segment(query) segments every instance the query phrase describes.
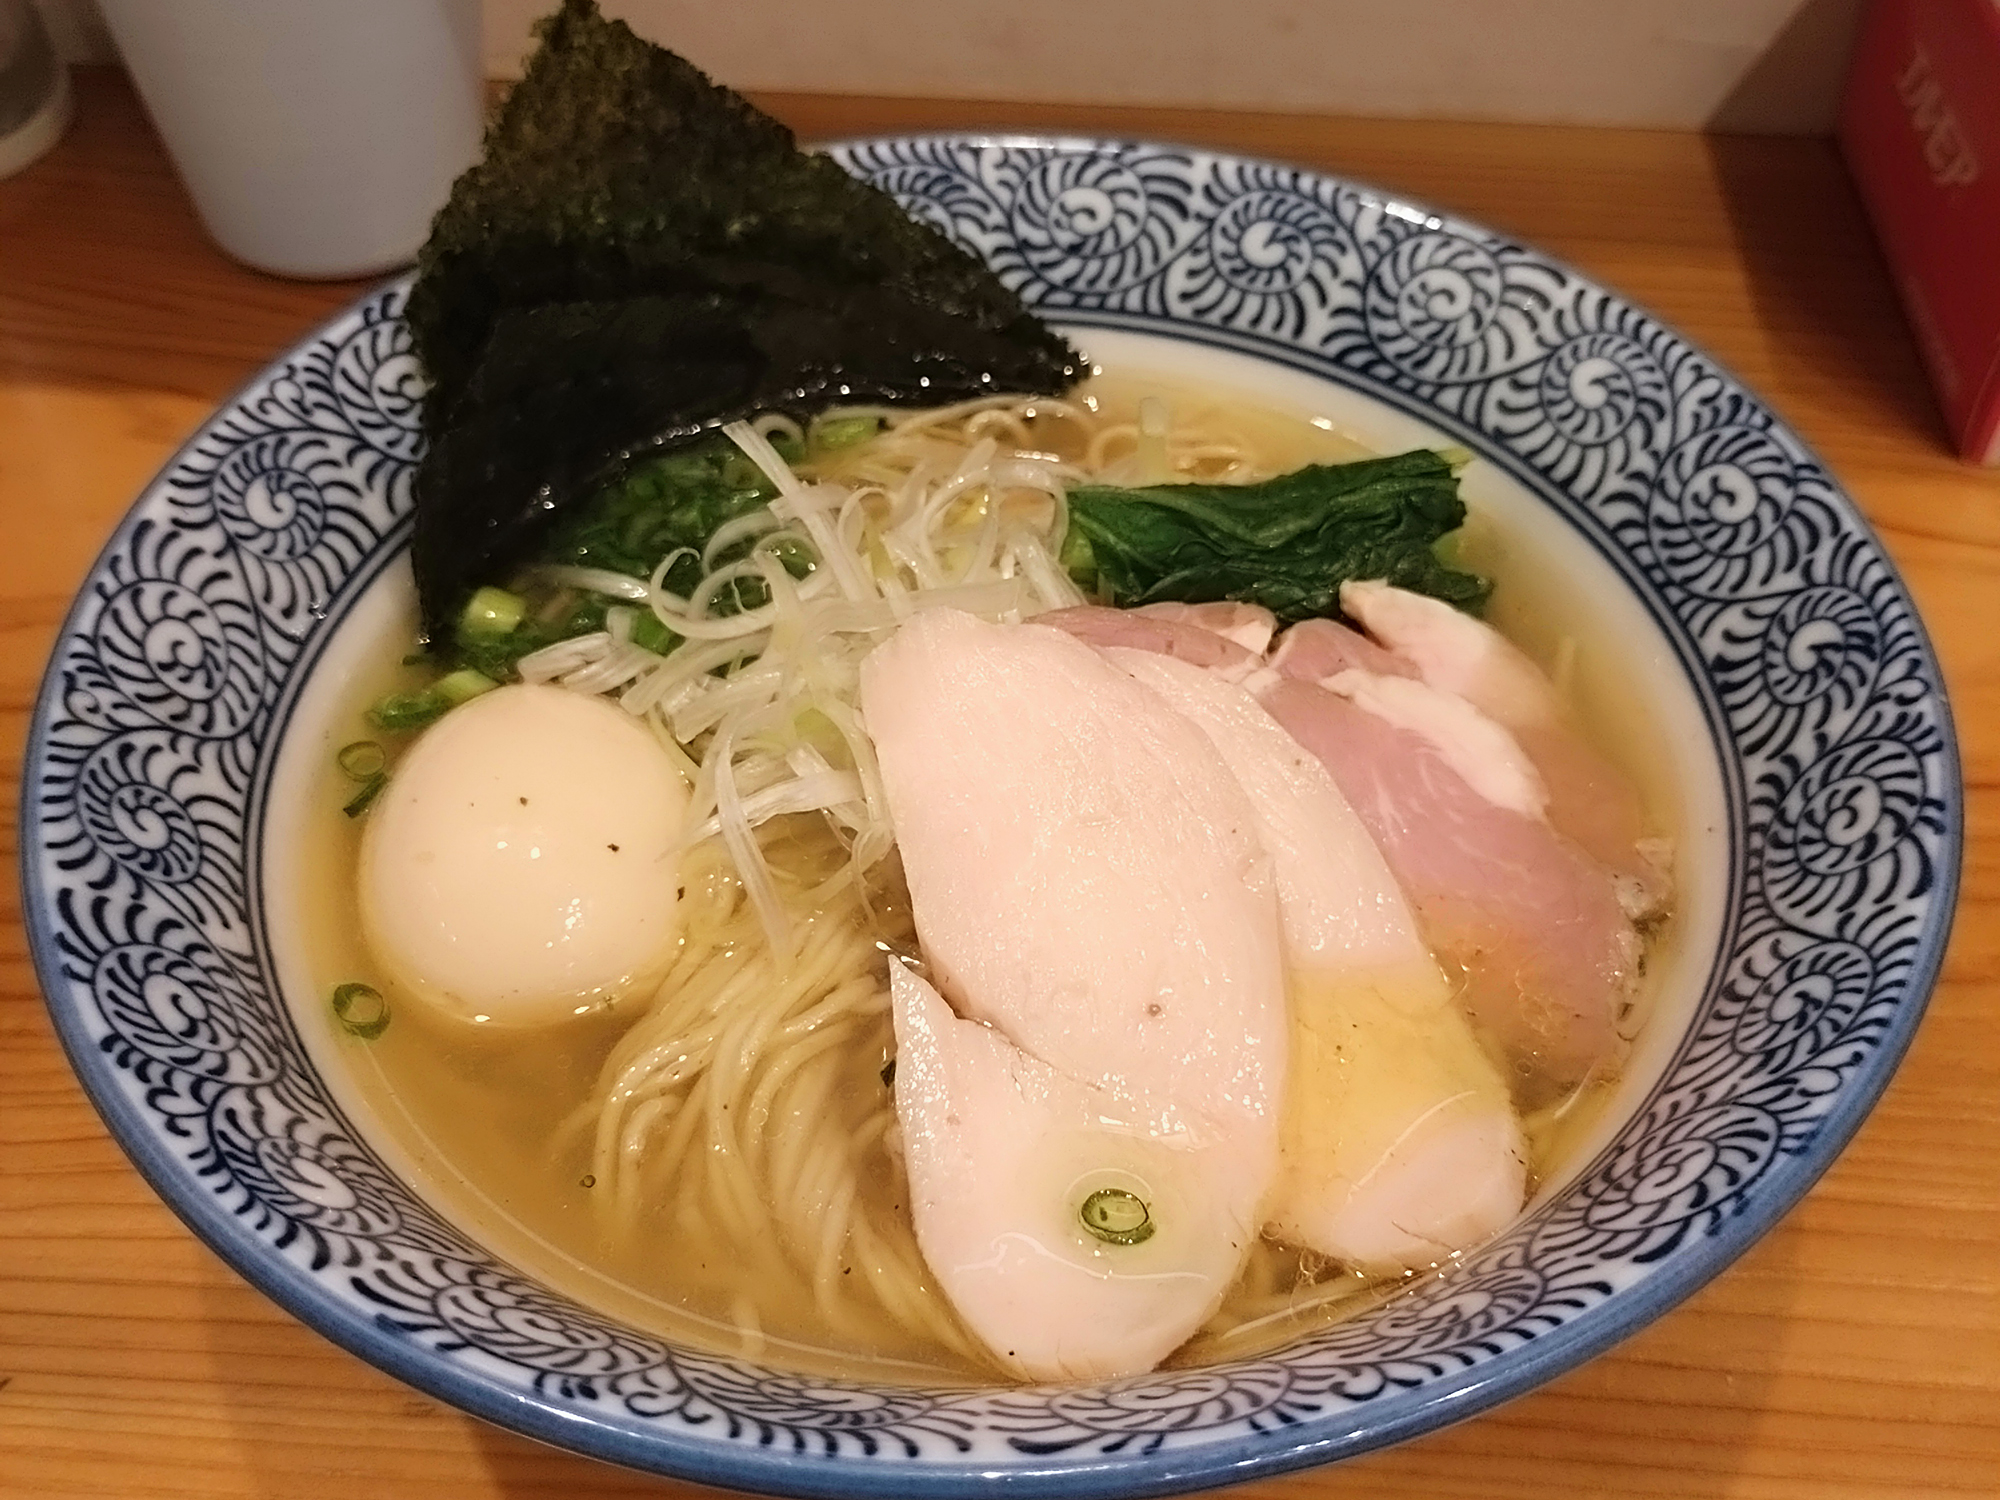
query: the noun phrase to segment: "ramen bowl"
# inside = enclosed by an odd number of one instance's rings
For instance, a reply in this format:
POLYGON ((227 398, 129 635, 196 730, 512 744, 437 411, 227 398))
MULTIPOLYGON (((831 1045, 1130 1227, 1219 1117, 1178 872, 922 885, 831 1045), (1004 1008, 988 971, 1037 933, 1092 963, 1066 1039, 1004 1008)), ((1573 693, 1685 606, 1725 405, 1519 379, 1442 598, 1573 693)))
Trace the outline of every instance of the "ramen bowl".
POLYGON ((375 1365, 472 1414, 590 1456, 710 1484, 800 1496, 964 1496, 1000 1477, 1022 1493, 1069 1497, 1157 1494, 1252 1478, 1354 1454, 1467 1417, 1564 1371, 1652 1320, 1725 1267, 1800 1198, 1853 1134, 1906 1048, 1937 973, 1955 896, 1963 797, 1941 677, 1911 601, 1853 504, 1796 436, 1724 370, 1642 312, 1545 256, 1471 225, 1322 174, 1195 149, 1086 140, 949 136, 851 142, 832 154, 978 254, 1096 358, 1320 413, 1379 451, 1425 444, 1469 449, 1465 496, 1554 608, 1617 643, 1628 696, 1673 797, 1679 908, 1651 979, 1651 1013, 1613 1096, 1507 1234, 1386 1300, 1254 1359, 1089 1385, 931 1387, 826 1378, 680 1345, 592 1309, 516 1269, 425 1190, 425 1168, 378 1126, 331 1052, 298 934, 299 807, 340 689, 409 595, 406 555, 421 385, 395 283, 368 297, 282 358, 212 418, 143 494, 92 570, 61 632, 36 709, 22 797, 23 888, 33 953, 58 1031, 88 1092, 137 1167, 201 1238, 299 1319, 375 1365))

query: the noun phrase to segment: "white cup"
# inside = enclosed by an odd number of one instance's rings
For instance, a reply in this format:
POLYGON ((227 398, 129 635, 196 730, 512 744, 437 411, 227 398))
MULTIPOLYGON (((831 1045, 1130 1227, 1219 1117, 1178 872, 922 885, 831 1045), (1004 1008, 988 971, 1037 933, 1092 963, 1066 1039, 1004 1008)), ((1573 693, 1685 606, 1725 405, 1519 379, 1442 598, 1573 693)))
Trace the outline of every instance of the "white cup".
POLYGON ((478 0, 100 0, 101 10, 209 234, 227 253, 259 269, 298 278, 346 278, 378 273, 412 260, 453 181, 477 157, 483 117, 478 0))
POLYGON ((69 125, 72 111, 72 97, 67 68, 58 60, 30 0, 0 0, 0 179, 26 168, 55 145, 69 125))

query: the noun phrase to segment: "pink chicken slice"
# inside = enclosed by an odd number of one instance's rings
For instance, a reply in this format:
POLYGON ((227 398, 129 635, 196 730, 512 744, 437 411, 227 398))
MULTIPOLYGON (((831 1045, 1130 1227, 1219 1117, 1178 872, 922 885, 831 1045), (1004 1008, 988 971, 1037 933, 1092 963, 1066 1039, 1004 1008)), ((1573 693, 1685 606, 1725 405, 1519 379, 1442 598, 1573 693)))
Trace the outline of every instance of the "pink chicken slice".
POLYGON ((1323 766, 1278 724, 1243 687, 1175 655, 1117 644, 1098 647, 1105 660, 1147 688, 1203 733, 1247 796, 1259 840, 1273 861, 1287 961, 1397 963, 1425 956, 1410 910, 1374 843, 1323 766))
POLYGON ((898 1107, 910 1100, 906 1142, 918 1241, 947 1296, 999 1357, 1030 1378, 1100 1377, 1143 1370, 1195 1331, 1219 1302, 1255 1236, 1274 1175, 1287 1051, 1283 977, 1274 882, 1244 794, 1202 733, 1080 641, 1042 625, 990 625, 947 609, 922 611, 863 663, 860 705, 878 756, 923 950, 939 990, 959 1016, 993 1030, 984 1062, 946 1039, 929 1046, 915 1028, 929 1014, 933 1038, 960 1037, 913 999, 898 1005, 898 1107), (1141 1245, 1091 1240, 1090 1257, 1046 1225, 1077 1221, 1094 1194, 1113 1189, 1143 1203, 1172 1205, 1176 1222, 1141 1245), (1101 1123, 1077 1150, 1099 1164, 1065 1179, 1011 1176, 1026 1128, 1044 1132, 1051 1159, 1067 1160, 1081 1098, 1101 1123), (1119 1320, 1135 1296, 1152 1308, 1152 1336, 1117 1350, 1070 1336, 1098 1314, 1119 1320), (993 1081, 1014 1054, 1043 1068, 1017 1109, 993 1081), (901 1049, 910 1046, 907 1095, 901 1049))
POLYGON ((1240 681, 1264 665, 1261 651, 1255 651, 1214 625, 1235 622, 1227 617, 1197 614, 1210 606, 1150 606, 1136 611, 1087 604, 1036 615, 1035 624, 1060 630, 1096 647, 1127 647, 1166 656, 1213 671, 1228 681, 1240 681))
POLYGON ((1424 735, 1472 787, 1494 803, 1536 818, 1545 818, 1552 797, 1543 773, 1509 729, 1464 698, 1423 678, 1412 662, 1335 622, 1318 619, 1302 622, 1286 632, 1271 658, 1273 667, 1287 675, 1316 682, 1390 722, 1424 735))
MULTIPOLYGON (((1185 617, 1136 628, 1121 611, 1086 608, 1045 617, 1103 646, 1139 646, 1206 667, 1222 661, 1222 676, 1245 683, 1285 729, 1323 761, 1379 846, 1440 954, 1471 972, 1464 1003, 1482 1027, 1521 1066, 1530 1092, 1561 1090, 1619 1053, 1617 1022, 1637 972, 1639 944, 1612 873, 1533 813, 1498 806, 1451 765, 1468 750, 1397 725, 1315 684, 1350 674, 1349 686, 1420 681, 1417 663, 1331 620, 1305 620, 1280 635, 1269 658, 1277 672, 1247 672, 1228 644, 1203 644, 1179 633, 1197 629, 1185 617), (1154 643, 1169 623, 1175 631, 1169 647, 1154 643)), ((1502 639, 1511 671, 1535 674, 1542 701, 1555 698, 1530 661, 1502 639)))
MULTIPOLYGON (((1504 761, 1525 749, 1490 721, 1484 726, 1509 742, 1505 755, 1483 753, 1479 746, 1397 725, 1315 684, 1344 677, 1351 695, 1372 701, 1400 683, 1445 695, 1446 688, 1424 683, 1416 662, 1333 621, 1315 620, 1294 625, 1278 638, 1269 659, 1277 672, 1248 671, 1229 641, 1199 641, 1198 613, 1138 625, 1127 612, 1086 607, 1044 617, 1102 646, 1137 646, 1212 669, 1251 688, 1286 729, 1320 756, 1379 845, 1442 955, 1474 969, 1465 1002, 1483 1028, 1521 1065, 1531 1089, 1560 1090, 1618 1053, 1616 1021, 1635 976, 1639 942, 1626 917, 1630 898, 1609 870, 1544 821, 1553 797, 1542 776, 1523 795, 1497 798, 1488 781, 1506 781, 1504 761), (1486 763, 1471 770, 1482 791, 1453 765, 1470 756, 1486 763), (1278 674, 1295 685, 1277 691, 1278 674)), ((1526 657, 1478 622, 1467 621, 1496 640, 1474 643, 1495 662, 1487 682, 1532 675, 1531 700, 1552 705, 1554 693, 1526 657)), ((1384 585, 1367 585, 1356 602, 1381 617, 1384 585)), ((1487 717, 1455 696, 1464 716, 1487 717)), ((1435 634, 1453 629, 1432 620, 1435 634)))
MULTIPOLYGON (((1539 769, 1549 792, 1546 814, 1552 825, 1617 874, 1636 884, 1625 900, 1636 914, 1663 907, 1668 885, 1660 870, 1642 854, 1643 820, 1636 790, 1575 729, 1552 685, 1534 662, 1496 630, 1441 601, 1378 582, 1351 582, 1341 589, 1341 609, 1361 623, 1386 655, 1433 687, 1464 699, 1510 732, 1539 769)), ((1293 673, 1322 680, 1327 673, 1298 670, 1319 661, 1296 658, 1293 673)))
POLYGON ((1260 704, 1325 765, 1384 855, 1439 955, 1469 971, 1464 1003, 1474 1020, 1513 1058, 1532 1094, 1571 1086, 1619 1050, 1616 1023, 1635 970, 1639 945, 1607 872, 1543 821, 1496 805, 1472 789, 1432 743, 1309 681, 1270 672, 1251 681, 1260 704))
POLYGON ((1384 676, 1398 675, 1415 679, 1419 675, 1413 663, 1351 629, 1329 619, 1311 619, 1292 626, 1281 635, 1269 655, 1269 665, 1288 676, 1319 682, 1351 669, 1384 676))
POLYGON ((1195 604, 1163 602, 1138 607, 1131 614, 1194 626, 1225 637, 1259 658, 1266 653, 1277 630, 1276 618, 1268 608, 1230 600, 1195 604))

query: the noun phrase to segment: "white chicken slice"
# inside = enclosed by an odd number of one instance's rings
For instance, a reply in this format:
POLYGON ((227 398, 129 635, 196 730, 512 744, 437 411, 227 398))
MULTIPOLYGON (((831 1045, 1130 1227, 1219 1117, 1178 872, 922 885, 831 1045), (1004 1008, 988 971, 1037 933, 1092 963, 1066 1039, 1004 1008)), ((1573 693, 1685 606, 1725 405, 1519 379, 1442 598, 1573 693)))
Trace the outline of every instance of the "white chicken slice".
POLYGON ((1222 1299, 1258 1229, 1255 1209, 1234 1186, 1235 1153, 1187 1148, 1161 1140, 1092 1088, 1023 1053, 992 1028, 957 1018, 929 984, 898 963, 891 966, 891 992, 898 1053, 894 1086, 919 1249, 967 1325, 1011 1372, 1029 1379, 1095 1379, 1152 1367, 1188 1337, 1190 1309, 1211 1309, 1222 1299))
POLYGON ((1548 679, 1522 651, 1489 626, 1445 602, 1376 580, 1344 583, 1340 591, 1341 609, 1360 624, 1377 643, 1411 662, 1426 683, 1461 697, 1505 727, 1518 728, 1561 718, 1561 703, 1548 679))
POLYGON ((1243 689, 1181 659, 1115 645, 1100 648, 1106 658, 1157 693, 1207 734, 1250 798, 1263 842, 1274 857, 1291 984, 1292 1061, 1278 1185, 1268 1217, 1279 1237, 1371 1269, 1422 1266, 1493 1237, 1519 1213, 1525 1194, 1525 1148, 1505 1084, 1475 1040, 1417 930, 1414 916, 1380 853, 1324 766, 1243 689))
POLYGON ((1250 800, 1259 839, 1273 859, 1288 961, 1353 965, 1405 962, 1426 954, 1409 907, 1377 847, 1324 766, 1243 688, 1202 667, 1151 650, 1099 645, 1102 656, 1161 697, 1205 734, 1250 800))
MULTIPOLYGON (((1098 1109, 1215 1189, 1196 1207, 1190 1265, 1227 1261, 1228 1275, 1182 1279, 1178 1296, 1161 1304, 1158 1335, 1094 1374, 1141 1371, 1201 1326, 1239 1265, 1275 1174, 1287 1038, 1283 968, 1271 861, 1258 841, 1247 797, 1202 731, 1080 641, 1042 625, 991 625, 952 610, 922 611, 863 663, 860 703, 879 761, 922 947, 939 989, 961 1015, 994 1027, 1019 1051, 1090 1094, 1098 1109)), ((1026 1300, 1019 1329, 985 1333, 995 1350, 1047 1347, 1055 1311, 1026 1300)), ((956 1262, 930 1264, 954 1306, 973 1293, 956 1262)), ((955 1208, 918 1208, 918 1235, 937 1243, 955 1208)), ((963 1130, 1018 1129, 984 1120, 969 1102, 957 1110, 963 1130)), ((1032 1370, 1051 1377, 1075 1372, 1066 1366, 1032 1370)))
POLYGON ((1526 1191, 1526 1149, 1507 1089, 1427 954, 1417 963, 1348 972, 1318 966, 1294 974, 1293 1081, 1283 1133, 1283 1166, 1269 1221, 1277 1236, 1371 1270, 1424 1267, 1493 1238, 1520 1214, 1526 1191))

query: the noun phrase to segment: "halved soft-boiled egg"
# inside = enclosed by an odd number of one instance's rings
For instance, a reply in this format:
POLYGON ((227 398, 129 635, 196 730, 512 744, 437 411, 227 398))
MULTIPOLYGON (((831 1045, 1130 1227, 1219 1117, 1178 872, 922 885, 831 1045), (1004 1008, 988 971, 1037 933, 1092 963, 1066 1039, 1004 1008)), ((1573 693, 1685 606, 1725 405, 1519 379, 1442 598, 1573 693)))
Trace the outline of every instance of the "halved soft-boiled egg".
POLYGON ((638 721, 607 702, 551 686, 504 686, 459 706, 426 731, 409 750, 370 813, 360 860, 360 907, 365 938, 388 974, 421 997, 469 1020, 507 1024, 543 1023, 581 1012, 660 976, 670 958, 677 933, 678 839, 687 802, 686 785, 665 752, 638 721))

